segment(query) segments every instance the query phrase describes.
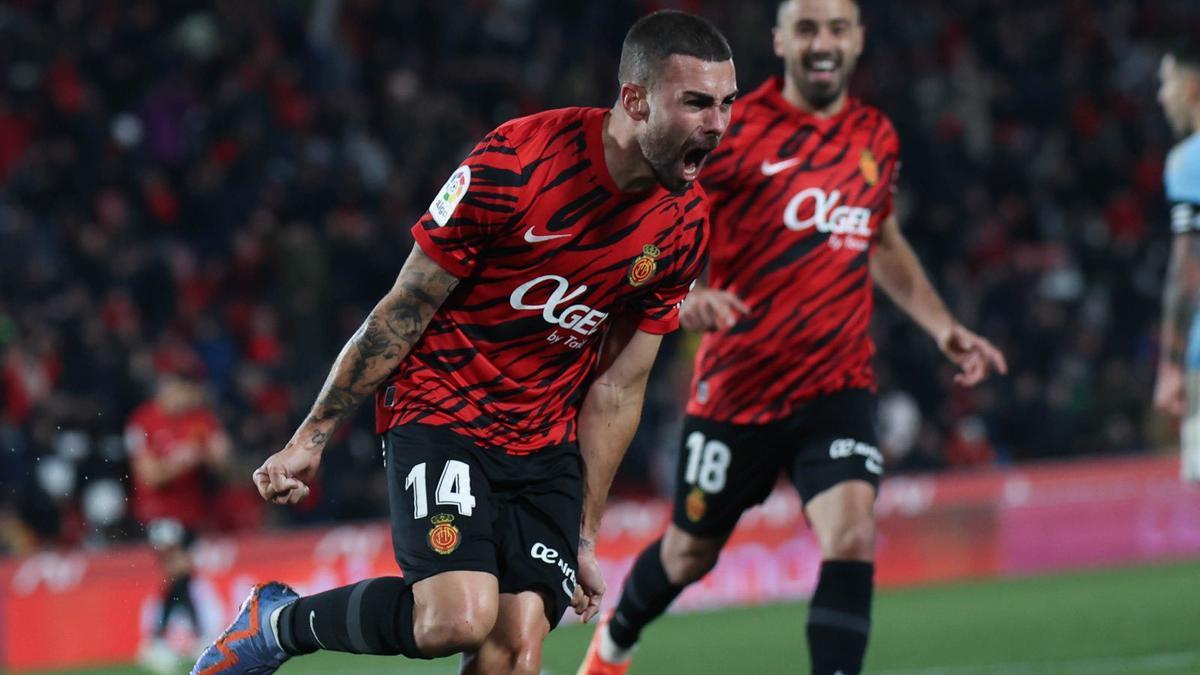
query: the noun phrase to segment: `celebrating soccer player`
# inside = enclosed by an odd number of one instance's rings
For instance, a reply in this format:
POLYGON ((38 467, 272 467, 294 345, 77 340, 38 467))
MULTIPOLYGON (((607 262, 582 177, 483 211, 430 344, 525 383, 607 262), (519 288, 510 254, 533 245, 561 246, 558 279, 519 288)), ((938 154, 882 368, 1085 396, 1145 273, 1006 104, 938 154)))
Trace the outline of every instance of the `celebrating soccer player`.
POLYGON ((1167 198, 1172 203, 1171 218, 1174 237, 1164 292, 1160 363, 1154 396, 1156 405, 1170 415, 1183 418, 1181 434, 1181 476, 1185 481, 1200 482, 1200 325, 1198 313, 1200 309, 1200 43, 1191 37, 1165 55, 1161 63, 1159 100, 1172 127, 1181 136, 1187 136, 1171 152, 1166 162, 1165 183, 1167 198))
POLYGON ((374 395, 387 472, 395 556, 405 577, 376 578, 302 598, 280 583, 256 585, 229 629, 201 657, 193 673, 269 673, 290 657, 321 650, 428 658, 462 652, 464 673, 539 673, 542 641, 570 605, 587 620, 599 610, 603 589, 593 545, 612 476, 636 428, 649 372, 663 335, 678 326, 678 306, 702 268, 707 244, 708 199, 693 183, 728 126, 736 85, 731 53, 723 36, 707 22, 685 13, 666 11, 642 18, 629 30, 621 52, 619 98, 612 108, 561 109, 511 121, 489 133, 451 176, 412 231, 417 242, 396 281, 341 352, 312 409, 284 449, 271 456, 253 475, 262 497, 280 505, 300 501, 336 426, 366 397, 374 395))
POLYGON ((1007 371, 1003 356, 986 340, 961 326, 946 309, 900 230, 891 202, 898 169, 899 139, 885 115, 847 95, 847 85, 863 47, 864 32, 855 0, 790 0, 780 5, 774 35, 775 52, 784 61, 784 72, 738 102, 727 139, 713 156, 702 182, 712 199, 713 239, 706 289, 696 289, 684 304, 681 319, 685 328, 707 331, 699 349, 681 442, 673 520, 665 534, 638 557, 613 614, 599 625, 580 672, 591 675, 625 673, 642 629, 665 611, 682 590, 711 570, 742 512, 766 498, 782 470, 797 487, 824 560, 806 624, 812 674, 860 673, 869 634, 874 568, 874 502, 883 467, 874 429, 873 345, 868 335, 874 281, 935 340, 942 352, 962 370, 954 379, 966 387, 982 382, 992 370, 1007 371))

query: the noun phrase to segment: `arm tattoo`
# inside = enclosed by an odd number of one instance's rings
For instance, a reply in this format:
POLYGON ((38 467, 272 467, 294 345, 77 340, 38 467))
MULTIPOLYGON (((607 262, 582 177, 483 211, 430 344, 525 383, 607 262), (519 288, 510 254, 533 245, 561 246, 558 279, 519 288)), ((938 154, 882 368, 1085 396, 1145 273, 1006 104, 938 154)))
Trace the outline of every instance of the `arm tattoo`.
POLYGON ((1197 312, 1200 308, 1200 235, 1178 235, 1185 238, 1182 247, 1177 247, 1173 254, 1164 289, 1164 315, 1162 340, 1167 343, 1166 356, 1171 362, 1181 366, 1185 357, 1190 329, 1197 312))
MULTIPOLYGON (((338 422, 346 417, 386 379, 419 339, 428 323, 459 281, 422 254, 415 252, 401 272, 394 288, 371 312, 340 353, 310 413, 310 418, 316 422, 338 422)), ((312 443, 319 444, 326 442, 332 430, 319 430, 312 435, 312 443)))

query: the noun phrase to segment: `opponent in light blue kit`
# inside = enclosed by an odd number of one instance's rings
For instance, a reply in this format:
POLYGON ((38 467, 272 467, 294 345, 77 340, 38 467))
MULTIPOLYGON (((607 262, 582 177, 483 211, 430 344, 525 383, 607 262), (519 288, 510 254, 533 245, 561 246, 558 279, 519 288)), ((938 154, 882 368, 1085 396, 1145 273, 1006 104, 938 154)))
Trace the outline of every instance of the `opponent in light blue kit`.
POLYGON ((1185 481, 1200 482, 1200 165, 1200 42, 1190 39, 1165 54, 1160 69, 1161 86, 1158 98, 1173 129, 1181 136, 1187 136, 1169 153, 1165 173, 1165 192, 1171 206, 1172 250, 1164 291, 1161 356, 1155 393, 1155 405, 1164 412, 1182 418, 1181 441, 1181 476, 1185 481))

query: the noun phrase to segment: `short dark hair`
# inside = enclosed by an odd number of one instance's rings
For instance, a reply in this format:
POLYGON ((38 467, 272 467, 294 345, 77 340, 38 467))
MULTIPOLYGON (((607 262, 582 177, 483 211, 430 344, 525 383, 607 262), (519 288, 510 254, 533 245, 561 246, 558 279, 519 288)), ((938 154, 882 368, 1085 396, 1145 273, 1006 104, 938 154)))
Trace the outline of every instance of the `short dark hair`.
POLYGON ((1170 43, 1167 51, 1175 60, 1177 64, 1187 67, 1196 69, 1200 69, 1200 40, 1198 40, 1189 33, 1185 33, 1176 37, 1170 43))
POLYGON ((732 52, 727 41, 718 29, 705 19, 685 12, 674 10, 661 10, 640 18, 628 31, 623 42, 618 73, 619 82, 649 86, 670 56, 677 54, 694 57, 709 62, 718 62, 732 59, 732 52))
MULTIPOLYGON (((777 23, 779 23, 784 9, 792 0, 781 0, 778 4, 776 10, 777 23)), ((850 0, 855 7, 859 12, 861 14, 862 9, 860 0, 850 0)))

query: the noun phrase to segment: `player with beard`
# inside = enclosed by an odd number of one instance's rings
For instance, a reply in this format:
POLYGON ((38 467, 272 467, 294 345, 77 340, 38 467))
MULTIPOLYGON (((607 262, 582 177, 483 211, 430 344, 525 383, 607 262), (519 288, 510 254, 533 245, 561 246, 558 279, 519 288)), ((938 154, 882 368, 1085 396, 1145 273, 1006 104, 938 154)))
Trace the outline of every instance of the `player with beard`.
POLYGON ((263 498, 281 504, 303 500, 330 435, 363 399, 375 394, 378 431, 383 441, 395 555, 404 576, 376 578, 302 598, 276 581, 255 587, 231 626, 200 658, 193 673, 271 673, 286 659, 319 650, 429 658, 462 652, 464 673, 539 673, 542 641, 570 605, 587 620, 596 615, 605 589, 595 559, 594 543, 610 482, 638 423, 646 382, 663 335, 678 327, 678 307, 703 266, 707 241, 708 198, 693 183, 728 125, 737 86, 729 46, 715 27, 692 15, 667 11, 646 16, 629 29, 621 52, 619 98, 611 109, 577 108, 551 111, 507 122, 486 136, 453 174, 412 230, 416 243, 395 284, 344 348, 309 414, 284 449, 270 457, 252 476, 263 498))
POLYGON ((962 370, 954 379, 963 386, 979 384, 993 369, 1005 373, 1004 357, 987 341, 961 326, 945 307, 900 230, 892 203, 900 149, 893 126, 880 111, 848 96, 847 84, 863 48, 864 30, 854 0, 789 0, 779 6, 773 45, 786 70, 738 102, 725 142, 713 155, 702 181, 712 200, 712 247, 705 289, 696 289, 684 304, 681 317, 684 328, 706 331, 699 349, 681 442, 673 519, 663 537, 647 548, 634 563, 614 612, 599 627, 579 673, 609 675, 626 672, 642 628, 662 614, 685 587, 711 570, 743 511, 765 499, 783 471, 798 489, 823 559, 806 625, 812 672, 823 675, 860 673, 869 634, 875 550, 874 500, 884 465, 875 437, 875 378, 871 364, 874 349, 868 334, 875 282, 935 340, 940 350, 962 370))
POLYGON ((1154 398, 1159 409, 1175 417, 1183 417, 1181 433, 1181 478, 1189 482, 1200 482, 1200 46, 1193 37, 1181 42, 1163 57, 1160 69, 1161 86, 1158 98, 1173 129, 1182 139, 1171 151, 1166 161, 1165 182, 1167 197, 1172 205, 1171 214, 1173 238, 1171 257, 1164 290, 1160 362, 1154 398))

